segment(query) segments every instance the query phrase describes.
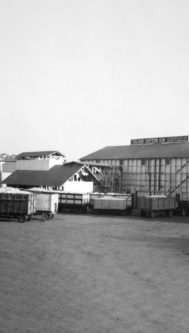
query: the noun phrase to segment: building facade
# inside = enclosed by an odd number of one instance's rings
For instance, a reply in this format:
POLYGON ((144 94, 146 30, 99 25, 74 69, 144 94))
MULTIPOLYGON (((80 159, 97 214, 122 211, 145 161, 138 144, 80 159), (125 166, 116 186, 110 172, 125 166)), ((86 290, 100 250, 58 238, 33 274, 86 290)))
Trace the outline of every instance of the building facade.
POLYGON ((65 161, 65 156, 61 153, 58 151, 39 151, 35 152, 24 152, 18 155, 17 154, 16 161, 15 170, 48 170, 55 166, 56 165, 62 165, 65 161))
POLYGON ((114 146, 106 147, 86 156, 82 157, 81 160, 86 163, 96 162, 105 163, 112 166, 114 170, 113 175, 114 179, 113 184, 113 190, 117 192, 118 188, 120 192, 137 193, 140 195, 156 194, 175 195, 179 195, 182 200, 189 201, 189 147, 188 136, 182 136, 180 137, 151 138, 131 140, 131 144, 127 146, 114 146))

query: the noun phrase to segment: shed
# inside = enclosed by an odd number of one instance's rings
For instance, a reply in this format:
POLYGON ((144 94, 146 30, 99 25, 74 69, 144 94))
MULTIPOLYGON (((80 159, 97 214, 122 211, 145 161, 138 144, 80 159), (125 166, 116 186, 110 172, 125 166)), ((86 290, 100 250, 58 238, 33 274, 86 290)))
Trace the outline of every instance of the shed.
POLYGON ((27 188, 35 186, 36 187, 40 187, 58 189, 62 189, 64 184, 68 181, 90 181, 88 180, 94 181, 98 181, 88 168, 82 163, 71 163, 73 164, 57 165, 49 170, 45 171, 35 170, 17 170, 4 180, 2 183, 7 185, 16 187, 27 188))

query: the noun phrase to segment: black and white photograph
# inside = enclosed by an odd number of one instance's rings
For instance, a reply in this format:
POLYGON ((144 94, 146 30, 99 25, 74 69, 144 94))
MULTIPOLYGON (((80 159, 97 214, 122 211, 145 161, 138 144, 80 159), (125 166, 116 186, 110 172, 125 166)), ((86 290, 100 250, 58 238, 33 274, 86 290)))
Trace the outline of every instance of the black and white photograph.
POLYGON ((1 118, 0 141, 0 333, 189 333, 189 0, 0 0, 0 112, 1 118))

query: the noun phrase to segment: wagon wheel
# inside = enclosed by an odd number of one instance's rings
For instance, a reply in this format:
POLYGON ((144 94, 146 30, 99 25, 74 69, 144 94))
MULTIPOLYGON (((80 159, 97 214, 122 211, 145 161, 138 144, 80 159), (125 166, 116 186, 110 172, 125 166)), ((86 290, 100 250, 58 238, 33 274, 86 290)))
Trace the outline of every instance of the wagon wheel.
POLYGON ((173 211, 171 209, 168 213, 169 217, 172 217, 173 215, 173 211))
POLYGON ((20 223, 24 223, 26 220, 26 216, 24 215, 19 215, 18 218, 18 222, 20 223))
POLYGON ((141 217, 145 217, 146 215, 146 214, 145 210, 141 209, 140 213, 141 217))
POLYGON ((184 208, 182 208, 181 212, 181 216, 186 216, 186 209, 184 208))
POLYGON ((151 211, 150 216, 152 218, 156 217, 155 216, 155 212, 151 211))

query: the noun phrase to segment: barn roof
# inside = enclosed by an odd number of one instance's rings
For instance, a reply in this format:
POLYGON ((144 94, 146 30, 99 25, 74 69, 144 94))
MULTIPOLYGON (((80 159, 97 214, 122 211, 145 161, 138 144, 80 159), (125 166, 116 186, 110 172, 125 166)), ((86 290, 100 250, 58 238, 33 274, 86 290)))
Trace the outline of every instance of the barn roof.
POLYGON ((92 153, 81 158, 81 161, 94 160, 106 160, 111 159, 109 160, 122 159, 128 159, 163 158, 189 158, 189 145, 188 141, 183 143, 173 143, 159 144, 161 143, 155 144, 147 144, 120 146, 108 146, 92 153))
POLYGON ((55 166, 49 170, 47 171, 42 171, 18 170, 14 172, 3 181, 3 183, 10 185, 25 186, 60 186, 64 184, 71 177, 80 170, 82 166, 79 164, 75 164, 71 165, 59 165, 55 166))

